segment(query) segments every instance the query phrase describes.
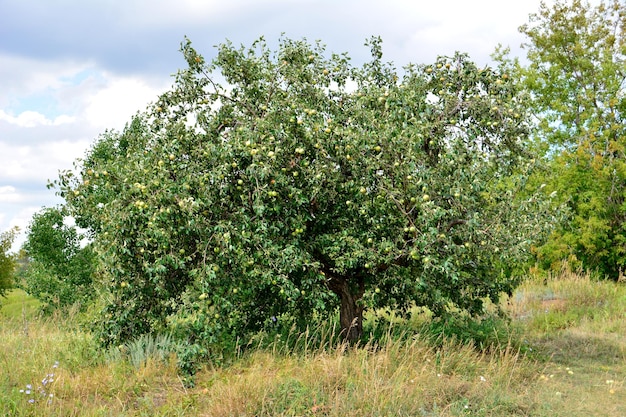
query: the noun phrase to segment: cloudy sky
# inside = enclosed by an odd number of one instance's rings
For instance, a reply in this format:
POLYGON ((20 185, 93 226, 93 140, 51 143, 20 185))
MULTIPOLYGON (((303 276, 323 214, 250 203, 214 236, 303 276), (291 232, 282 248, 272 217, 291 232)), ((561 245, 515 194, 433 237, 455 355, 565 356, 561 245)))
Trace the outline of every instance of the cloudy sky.
MULTIPOLYGON (((515 55, 523 56, 519 46, 524 40, 517 30, 539 6, 539 0, 510 1, 502 0, 224 0, 0 0, 0 232, 16 225, 25 230, 33 214, 43 206, 54 206, 62 201, 46 188, 48 180, 56 178, 59 170, 71 168, 74 160, 82 156, 98 135, 108 129, 121 130, 135 112, 143 109, 173 83, 172 75, 185 64, 178 49, 185 35, 191 39, 195 48, 209 60, 215 53, 214 46, 228 39, 237 44, 249 44, 261 35, 273 45, 282 33, 291 38, 321 39, 331 52, 348 52, 356 64, 363 62, 369 53, 363 42, 374 34, 383 37, 384 57, 398 65, 432 62, 438 55, 450 55, 457 51, 467 52, 481 65, 487 63, 497 44, 509 45, 515 55)), ((23 243, 23 234, 13 248, 23 243)))

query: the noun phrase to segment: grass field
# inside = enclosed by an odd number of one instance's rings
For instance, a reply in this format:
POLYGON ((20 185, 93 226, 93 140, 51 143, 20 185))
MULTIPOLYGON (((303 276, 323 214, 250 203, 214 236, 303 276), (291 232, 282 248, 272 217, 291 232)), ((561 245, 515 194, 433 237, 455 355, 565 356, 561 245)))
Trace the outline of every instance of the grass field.
POLYGON ((0 317, 5 318, 16 318, 18 317, 32 319, 37 313, 37 309, 39 306, 39 302, 34 298, 29 296, 21 290, 15 290, 8 292, 6 298, 0 298, 0 317))
POLYGON ((511 323, 501 323, 489 340, 502 337, 492 349, 478 349, 449 337, 433 341, 428 332, 412 334, 408 325, 402 331, 403 337, 390 336, 377 345, 369 344, 356 348, 330 342, 324 338, 301 337, 300 348, 289 351, 277 342, 248 350, 227 367, 206 367, 197 375, 192 389, 178 376, 174 358, 159 350, 159 342, 149 339, 109 352, 98 351, 89 334, 77 328, 72 317, 39 318, 36 313, 36 302, 19 291, 11 293, 0 311, 0 415, 15 416, 547 416, 626 416, 626 284, 595 281, 586 276, 565 273, 552 279, 531 280, 522 285, 511 299, 502 301, 512 318, 511 323))

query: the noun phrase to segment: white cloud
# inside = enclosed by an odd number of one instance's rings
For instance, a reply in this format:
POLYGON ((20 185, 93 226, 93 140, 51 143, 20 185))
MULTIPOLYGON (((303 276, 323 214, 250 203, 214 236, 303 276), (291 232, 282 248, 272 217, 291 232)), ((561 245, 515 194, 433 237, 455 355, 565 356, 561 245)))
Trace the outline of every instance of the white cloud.
POLYGON ((120 18, 128 24, 150 27, 170 27, 174 25, 187 25, 198 23, 218 22, 232 19, 239 15, 253 12, 260 9, 274 9, 278 10, 282 7, 300 7, 312 1, 299 1, 296 6, 292 0, 265 0, 261 2, 254 0, 225 1, 221 0, 179 0, 175 2, 144 0, 137 0, 132 2, 126 2, 118 11, 120 18))
MULTIPOLYGON (((8 224, 1 230, 7 230, 17 226, 20 232, 17 236, 12 246, 12 251, 17 253, 26 240, 26 232, 34 214, 39 211, 42 207, 32 206, 27 206, 22 208, 10 218, 8 224)), ((0 225, 4 225, 6 222, 0 222, 0 225)))
POLYGON ((11 115, 0 109, 0 120, 2 120, 15 125, 23 127, 48 126, 56 126, 64 124, 72 123, 75 121, 75 117, 64 115, 58 116, 53 119, 49 119, 44 115, 36 111, 28 110, 30 111, 25 111, 16 116, 11 115))
POLYGON ((0 143, 0 181, 5 183, 30 182, 40 187, 45 187, 48 180, 56 178, 59 169, 69 169, 75 159, 83 156, 90 142, 86 140, 78 141, 58 140, 35 145, 19 145, 15 143, 0 143))
POLYGON ((99 129, 116 129, 121 130, 134 114, 147 108, 148 103, 155 101, 162 92, 164 92, 167 86, 158 87, 150 86, 144 81, 138 78, 125 78, 109 76, 105 87, 96 92, 91 96, 86 98, 86 106, 84 112, 84 119, 92 126, 99 129))
POLYGON ((12 186, 0 186, 0 203, 15 203, 19 202, 23 200, 22 196, 18 193, 16 188, 12 186))
POLYGON ((12 105, 21 98, 37 93, 45 92, 49 93, 64 87, 68 85, 74 77, 93 65, 88 62, 80 63, 74 60, 55 60, 37 59, 5 54, 0 54, 0 89, 3 93, 0 97, 0 107, 5 107, 12 105))

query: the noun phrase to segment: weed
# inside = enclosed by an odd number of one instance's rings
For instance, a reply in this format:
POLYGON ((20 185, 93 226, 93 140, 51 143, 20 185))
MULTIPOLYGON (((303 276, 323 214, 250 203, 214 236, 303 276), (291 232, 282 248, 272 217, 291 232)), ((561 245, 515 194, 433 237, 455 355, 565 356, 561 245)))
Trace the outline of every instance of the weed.
POLYGON ((172 339, 169 334, 161 334, 155 335, 149 334, 145 334, 130 342, 125 345, 121 346, 121 352, 126 355, 131 365, 135 368, 139 368, 147 363, 150 359, 162 362, 166 361, 172 355, 176 348, 172 339))

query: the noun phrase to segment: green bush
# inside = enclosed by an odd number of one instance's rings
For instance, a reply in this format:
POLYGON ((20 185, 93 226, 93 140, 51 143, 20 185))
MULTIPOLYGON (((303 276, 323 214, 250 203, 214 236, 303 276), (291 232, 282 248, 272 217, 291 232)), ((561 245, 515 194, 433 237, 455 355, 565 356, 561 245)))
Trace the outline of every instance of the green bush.
POLYGON ((68 307, 77 304, 82 308, 92 299, 95 293, 94 286, 94 277, 96 266, 96 255, 90 243, 82 247, 81 241, 84 237, 73 226, 69 226, 64 223, 66 216, 62 209, 54 208, 47 208, 34 215, 28 230, 27 240, 24 247, 28 261, 27 265, 21 273, 21 285, 24 290, 41 301, 43 310, 49 313, 56 309, 68 307))
POLYGON ((16 256, 10 252, 10 251, 18 230, 16 227, 8 231, 0 233, 0 296, 5 296, 6 291, 14 286, 14 274, 16 266, 16 256))

